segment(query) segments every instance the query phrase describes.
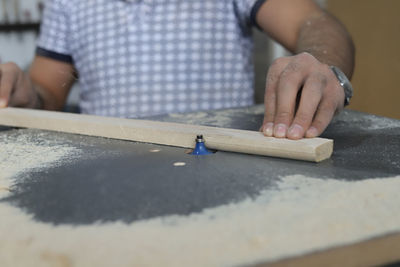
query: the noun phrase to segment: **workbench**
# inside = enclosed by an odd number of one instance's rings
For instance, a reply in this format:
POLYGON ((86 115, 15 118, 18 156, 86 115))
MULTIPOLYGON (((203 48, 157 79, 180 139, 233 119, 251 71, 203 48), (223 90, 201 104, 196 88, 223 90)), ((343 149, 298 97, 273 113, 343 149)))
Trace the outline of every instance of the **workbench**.
MULTIPOLYGON (((0 177, 0 266, 7 266, 104 266, 314 266, 362 266, 400 262, 400 121, 352 111, 344 110, 330 125, 322 136, 334 140, 334 152, 331 158, 320 163, 315 163, 218 151, 207 156, 193 156, 181 148, 30 129, 16 129, 0 126, 0 159, 13 156, 25 169, 9 171, 9 177, 0 177), (69 153, 53 162, 36 164, 24 161, 24 156, 7 155, 2 148, 15 142, 27 146, 26 153, 44 145, 49 151, 63 149, 69 153), (11 180, 9 185, 2 184, 2 178, 11 180)), ((263 106, 153 117, 152 120, 187 123, 258 131, 263 118, 263 106)))

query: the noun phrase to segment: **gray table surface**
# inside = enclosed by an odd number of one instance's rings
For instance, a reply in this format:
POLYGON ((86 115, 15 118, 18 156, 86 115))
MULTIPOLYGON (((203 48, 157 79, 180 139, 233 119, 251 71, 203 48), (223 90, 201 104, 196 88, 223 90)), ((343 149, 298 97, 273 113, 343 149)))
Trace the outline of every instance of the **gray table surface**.
MULTIPOLYGON (((84 151, 79 160, 73 163, 25 173, 18 178, 8 197, 0 200, 21 208, 33 215, 35 220, 52 224, 86 225, 101 221, 106 222, 122 221, 129 223, 139 220, 175 214, 186 215, 212 207, 239 201, 249 197, 256 197, 260 192, 273 186, 280 177, 293 174, 299 174, 324 179, 361 180, 373 177, 381 178, 392 177, 400 174, 400 121, 352 111, 345 111, 336 118, 323 135, 323 137, 334 139, 335 146, 332 158, 320 163, 315 163, 218 151, 214 154, 206 156, 193 156, 185 153, 185 149, 172 147, 52 132, 47 133, 49 137, 84 151), (185 162, 186 166, 177 168, 173 166, 173 162, 185 162), (149 153, 154 148, 160 149, 160 153, 149 153)), ((263 110, 260 105, 248 108, 172 115, 151 118, 157 120, 195 123, 206 125, 253 130, 257 130, 262 122, 263 110)), ((44 131, 27 129, 19 130, 2 127, 0 131, 0 135, 16 135, 29 132, 30 139, 34 140, 44 131)))

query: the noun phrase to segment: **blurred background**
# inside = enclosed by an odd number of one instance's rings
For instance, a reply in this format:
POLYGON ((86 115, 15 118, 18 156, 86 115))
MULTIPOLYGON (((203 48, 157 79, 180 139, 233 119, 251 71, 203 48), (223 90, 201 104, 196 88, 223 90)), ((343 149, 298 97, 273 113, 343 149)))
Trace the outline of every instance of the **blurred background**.
POLYGON ((355 96, 350 107, 351 109, 365 111, 371 113, 400 119, 400 55, 399 51, 400 47, 400 0, 327 0, 327 8, 341 20, 346 26, 352 35, 357 48, 356 63, 356 70, 352 80, 355 90, 355 96))
MULTIPOLYGON (((317 2, 336 16, 343 22, 352 35, 357 49, 355 73, 352 80, 355 91, 355 95, 349 108, 360 111, 400 119, 400 56, 399 52, 400 44, 400 0, 318 0, 317 2)), ((0 62, 15 61, 22 69, 28 69, 33 56, 43 8, 43 0, 0 0, 0 62)), ((276 58, 288 54, 282 47, 275 43, 262 33, 256 30, 254 32, 255 44, 254 59, 256 67, 255 96, 257 104, 263 102, 265 78, 269 64, 276 58)), ((68 100, 69 107, 77 105, 79 97, 79 87, 75 86, 68 100)))

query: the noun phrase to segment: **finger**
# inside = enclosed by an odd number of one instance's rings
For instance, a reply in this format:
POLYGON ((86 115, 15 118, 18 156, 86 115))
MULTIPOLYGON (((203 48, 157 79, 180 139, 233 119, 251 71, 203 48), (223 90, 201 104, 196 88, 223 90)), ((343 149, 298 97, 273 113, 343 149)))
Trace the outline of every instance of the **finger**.
POLYGON ((1 69, 0 70, 0 108, 2 108, 6 107, 9 103, 14 83, 15 83, 16 75, 14 75, 8 70, 7 65, 3 65, 1 69))
POLYGON ((278 86, 276 90, 277 97, 277 101, 276 112, 274 122, 274 136, 280 138, 284 138, 287 134, 288 127, 292 122, 295 110, 297 94, 301 87, 303 83, 304 79, 304 75, 298 62, 294 61, 287 65, 287 66, 281 74, 278 86))
POLYGON ((262 131, 265 135, 270 137, 273 136, 273 122, 275 114, 276 98, 276 90, 277 82, 279 79, 279 73, 277 70, 273 70, 268 72, 267 81, 264 101, 265 107, 265 111, 263 124, 262 131))
POLYGON ((313 138, 319 136, 326 128, 329 124, 333 117, 336 111, 336 104, 330 101, 325 100, 327 101, 322 101, 318 109, 317 110, 315 117, 309 129, 307 130, 306 135, 307 138, 313 138))
POLYGON ((309 129, 322 97, 322 93, 327 85, 327 80, 322 73, 317 73, 311 75, 304 84, 301 94, 300 102, 294 119, 288 131, 287 137, 291 139, 298 139, 303 138, 307 129, 309 129))
POLYGON ((287 65, 289 58, 280 58, 275 60, 269 69, 266 81, 265 97, 264 99, 265 111, 263 124, 260 130, 267 136, 273 136, 273 128, 274 124, 273 123, 275 118, 276 104, 276 89, 278 85, 280 75, 282 71, 287 65))
POLYGON ((2 94, 1 86, 2 82, 1 80, 2 78, 2 69, 0 65, 0 108, 3 108, 7 106, 7 101, 3 99, 2 94))
POLYGON ((0 108, 5 108, 9 104, 10 98, 12 91, 13 85, 13 81, 12 77, 4 75, 3 74, 0 78, 0 108))

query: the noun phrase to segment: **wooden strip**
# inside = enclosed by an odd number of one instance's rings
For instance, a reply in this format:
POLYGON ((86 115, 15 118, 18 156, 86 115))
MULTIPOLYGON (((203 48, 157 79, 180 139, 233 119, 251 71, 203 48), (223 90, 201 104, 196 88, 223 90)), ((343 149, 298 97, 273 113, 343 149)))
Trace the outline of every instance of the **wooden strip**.
POLYGON ((392 263, 400 262, 400 233, 393 233, 385 236, 377 237, 369 240, 363 241, 353 244, 338 247, 305 255, 277 261, 275 262, 264 263, 255 265, 254 267, 318 267, 322 266, 331 267, 339 266, 343 267, 364 266, 381 266, 392 263))
POLYGON ((259 132, 194 125, 152 121, 115 118, 47 111, 15 108, 0 109, 0 125, 31 128, 111 138, 190 148, 194 148, 196 135, 203 134, 207 147, 211 149, 293 159, 318 162, 330 157, 333 150, 333 140, 318 138, 296 140, 281 139, 264 136, 259 132))

